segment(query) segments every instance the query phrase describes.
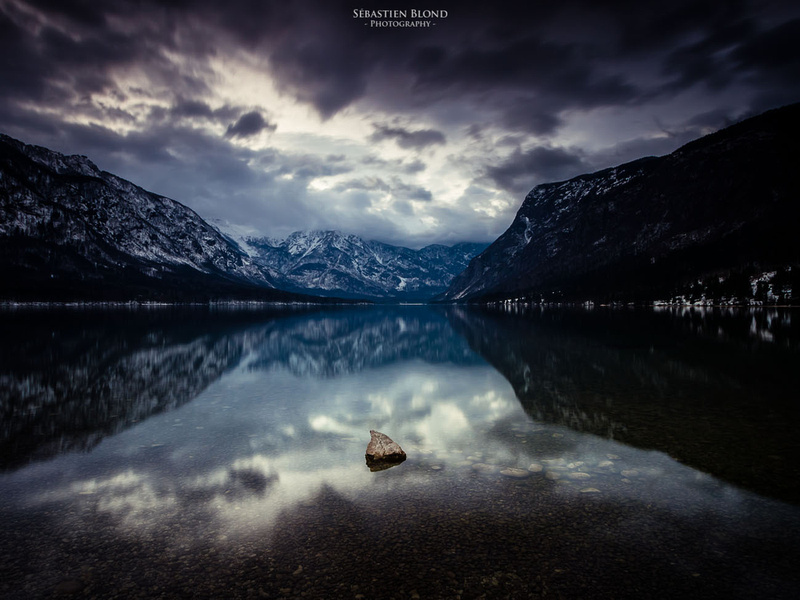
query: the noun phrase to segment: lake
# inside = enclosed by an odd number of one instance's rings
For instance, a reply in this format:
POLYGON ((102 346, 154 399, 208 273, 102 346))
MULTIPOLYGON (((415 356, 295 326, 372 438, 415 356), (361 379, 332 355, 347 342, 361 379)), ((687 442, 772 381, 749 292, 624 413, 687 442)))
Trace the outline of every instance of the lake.
POLYGON ((50 598, 796 598, 800 581, 800 393, 800 313, 789 309, 685 308, 658 310, 377 306, 310 309, 137 308, 125 309, 7 309, 0 312, 0 594, 7 599, 50 598), (371 428, 387 434, 405 449, 407 461, 373 473, 363 459, 371 428))

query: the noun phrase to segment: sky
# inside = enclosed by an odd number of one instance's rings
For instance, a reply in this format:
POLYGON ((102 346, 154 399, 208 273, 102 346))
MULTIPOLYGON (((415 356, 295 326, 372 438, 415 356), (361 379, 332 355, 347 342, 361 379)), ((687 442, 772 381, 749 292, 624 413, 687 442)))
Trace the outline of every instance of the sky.
POLYGON ((400 0, 346 2, 331 0, 0 0, 0 131, 21 141, 88 157, 100 168, 189 206, 206 219, 221 219, 249 234, 282 238, 296 230, 329 229, 414 249, 430 243, 492 242, 510 225, 526 194, 537 184, 567 179, 650 155, 665 155, 691 140, 768 109, 800 101, 800 1, 531 0, 527 2, 422 0, 411 3, 400 0))

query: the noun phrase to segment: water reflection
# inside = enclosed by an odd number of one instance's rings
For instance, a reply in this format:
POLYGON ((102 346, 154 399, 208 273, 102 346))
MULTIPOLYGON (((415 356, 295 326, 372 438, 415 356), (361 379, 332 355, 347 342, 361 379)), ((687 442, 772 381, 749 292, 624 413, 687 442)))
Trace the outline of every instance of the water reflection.
POLYGON ((716 311, 709 309, 688 309, 677 311, 554 310, 536 309, 519 316, 502 311, 450 311, 452 326, 466 337, 472 347, 508 379, 528 414, 536 420, 563 425, 646 449, 656 449, 698 469, 768 495, 800 503, 799 485, 800 445, 796 432, 800 409, 796 391, 800 386, 800 345, 796 332, 791 331, 791 311, 748 311, 729 308, 716 311))
POLYGON ((792 500, 797 489, 794 404, 769 400, 795 382, 783 371, 797 350, 786 331, 772 328, 774 353, 763 354, 748 342, 750 326, 703 317, 699 322, 714 340, 698 334, 696 320, 591 312, 550 312, 524 316, 415 307, 329 310, 296 314, 160 314, 15 320, 4 355, 2 412, 5 475, 0 476, 0 554, 7 577, 0 590, 8 598, 47 597, 65 577, 92 597, 137 597, 365 596, 496 597, 530 597, 550 593, 567 597, 672 597, 720 591, 727 597, 747 597, 757 590, 788 598, 796 583, 798 509, 745 490, 792 500), (394 468, 372 473, 363 461, 370 428, 384 432, 404 447, 409 459, 394 468))
POLYGON ((312 501, 322 488, 354 503, 374 492, 376 482, 407 494, 420 487, 433 497, 443 494, 452 498, 460 481, 513 479, 530 486, 555 485, 564 493, 633 497, 668 507, 677 496, 687 505, 703 506, 724 496, 735 506, 743 496, 714 478, 684 466, 664 454, 643 451, 557 425, 530 421, 499 374, 487 366, 430 365, 422 362, 386 366, 380 373, 369 372, 330 380, 299 378, 284 368, 263 376, 244 361, 188 404, 167 414, 157 415, 138 426, 106 440, 88 456, 70 457, 21 472, 32 504, 44 506, 77 500, 83 515, 104 514, 132 532, 155 531, 176 527, 190 538, 213 523, 218 536, 241 536, 254 529, 266 534, 285 512, 312 501), (371 427, 391 431, 393 438, 403 440, 410 459, 391 472, 371 473, 362 459, 371 427))
POLYGON ((56 311, 11 312, 0 315, 3 342, 0 346, 0 468, 5 470, 67 451, 92 449, 105 437, 119 432, 159 412, 177 408, 193 398, 235 364, 258 342, 258 333, 242 329, 241 315, 231 314, 199 322, 207 313, 200 311, 173 311, 166 309, 157 311, 104 312, 56 311))
POLYGON ((467 346, 436 314, 410 311, 360 310, 345 309, 322 312, 277 311, 252 313, 162 309, 119 313, 67 311, 0 314, 3 342, 0 346, 0 468, 7 469, 71 450, 89 450, 108 437, 165 410, 172 410, 191 400, 246 357, 249 370, 265 370, 283 366, 297 376, 331 377, 416 357, 432 362, 474 363, 477 359, 467 346))

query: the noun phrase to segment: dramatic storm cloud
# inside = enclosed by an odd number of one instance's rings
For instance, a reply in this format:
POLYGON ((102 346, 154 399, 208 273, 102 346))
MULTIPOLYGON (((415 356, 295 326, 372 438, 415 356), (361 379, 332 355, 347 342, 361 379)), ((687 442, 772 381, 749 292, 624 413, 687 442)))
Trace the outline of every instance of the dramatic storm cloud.
POLYGON ((264 130, 274 131, 277 128, 275 124, 268 123, 260 113, 254 111, 243 115, 233 124, 228 127, 226 134, 230 136, 248 137, 256 134, 264 130))
POLYGON ((218 218, 276 237, 307 228, 330 228, 411 247, 433 242, 491 241, 507 227, 526 193, 538 183, 560 180, 648 155, 668 153, 687 141, 758 112, 800 100, 800 6, 796 1, 676 0, 670 2, 638 1, 488 2, 387 3, 379 7, 393 14, 376 19, 371 3, 267 0, 172 0, 0 0, 0 132, 63 152, 88 155, 99 166, 192 207, 207 219, 218 218))
POLYGON ((414 148, 421 149, 430 145, 441 144, 445 144, 446 139, 444 135, 439 131, 429 129, 412 131, 401 128, 394 128, 383 125, 375 125, 376 131, 369 137, 373 141, 380 141, 386 139, 395 139, 397 143, 400 147, 409 149, 414 148))

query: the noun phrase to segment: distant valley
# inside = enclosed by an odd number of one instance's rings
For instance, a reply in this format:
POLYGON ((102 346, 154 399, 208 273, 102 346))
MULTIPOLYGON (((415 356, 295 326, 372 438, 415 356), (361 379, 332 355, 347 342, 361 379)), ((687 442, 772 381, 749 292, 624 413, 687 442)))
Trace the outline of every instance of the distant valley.
POLYGON ((492 244, 429 245, 416 251, 333 231, 298 231, 284 239, 242 234, 225 222, 210 223, 179 202, 152 193, 101 169, 84 156, 68 156, 0 135, 0 301, 135 301, 200 302, 235 300, 278 302, 327 302, 336 301, 482 303, 797 304, 800 287, 800 245, 796 243, 800 211, 797 176, 800 103, 754 117, 686 145, 665 157, 649 157, 565 181, 538 185, 527 195, 510 227, 492 244))

